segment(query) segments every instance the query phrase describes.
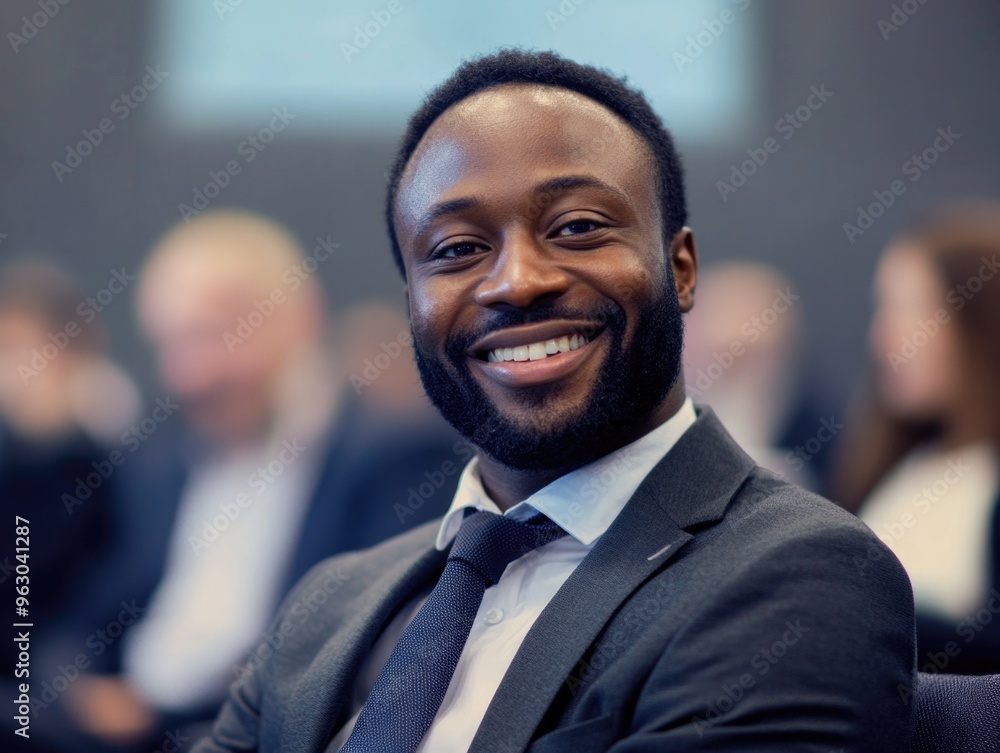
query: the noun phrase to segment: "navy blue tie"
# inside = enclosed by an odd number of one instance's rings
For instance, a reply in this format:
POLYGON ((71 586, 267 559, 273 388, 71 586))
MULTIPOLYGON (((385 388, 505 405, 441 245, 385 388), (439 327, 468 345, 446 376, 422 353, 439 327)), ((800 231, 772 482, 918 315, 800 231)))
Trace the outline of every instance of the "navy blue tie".
POLYGON ((532 550, 565 535, 564 531, 541 514, 524 522, 485 511, 476 511, 463 520, 442 574, 427 600, 404 631, 377 679, 340 753, 413 753, 428 730, 443 700, 481 603, 486 588, 497 583, 508 564, 532 550))

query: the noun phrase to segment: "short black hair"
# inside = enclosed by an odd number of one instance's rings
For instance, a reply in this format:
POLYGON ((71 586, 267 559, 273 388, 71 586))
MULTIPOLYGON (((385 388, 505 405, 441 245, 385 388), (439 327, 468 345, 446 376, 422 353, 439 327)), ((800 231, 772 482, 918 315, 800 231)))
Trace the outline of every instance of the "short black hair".
POLYGON ((661 215, 665 245, 687 223, 687 214, 683 169, 671 136, 642 93, 628 85, 626 80, 598 68, 574 62, 549 51, 538 52, 509 48, 462 63, 451 77, 431 92, 410 119, 389 175, 385 212, 386 221, 395 260, 405 279, 405 269, 394 223, 393 210, 402 173, 424 135, 437 118, 453 105, 485 89, 509 83, 520 83, 554 86, 577 92, 603 105, 624 120, 651 148, 656 162, 661 215))

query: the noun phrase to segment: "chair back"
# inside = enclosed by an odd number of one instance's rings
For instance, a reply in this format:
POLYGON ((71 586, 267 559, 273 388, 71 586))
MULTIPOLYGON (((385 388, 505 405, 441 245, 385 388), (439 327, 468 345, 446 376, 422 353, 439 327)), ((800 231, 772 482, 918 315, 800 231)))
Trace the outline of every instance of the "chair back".
POLYGON ((914 696, 916 724, 911 753, 1000 753, 1000 675, 971 676, 922 673, 918 673, 914 696))

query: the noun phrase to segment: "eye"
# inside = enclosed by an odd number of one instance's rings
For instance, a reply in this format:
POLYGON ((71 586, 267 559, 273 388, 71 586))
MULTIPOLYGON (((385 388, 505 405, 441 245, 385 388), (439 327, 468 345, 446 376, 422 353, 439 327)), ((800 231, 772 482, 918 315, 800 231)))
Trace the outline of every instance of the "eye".
POLYGON ((463 241, 441 247, 433 251, 430 256, 431 259, 450 259, 459 258, 471 255, 477 252, 483 246, 469 241, 463 241))
POLYGON ((594 220, 588 219, 575 219, 562 226, 556 233, 556 237, 564 237, 583 234, 597 230, 604 226, 594 220))

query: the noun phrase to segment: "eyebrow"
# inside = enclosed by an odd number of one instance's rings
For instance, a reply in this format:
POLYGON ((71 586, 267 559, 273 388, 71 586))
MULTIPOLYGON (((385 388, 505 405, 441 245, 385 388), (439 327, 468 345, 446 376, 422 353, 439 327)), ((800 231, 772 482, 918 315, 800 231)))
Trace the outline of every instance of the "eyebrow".
POLYGON ((484 203, 481 199, 474 197, 464 197, 447 201, 434 205, 421 219, 414 233, 414 237, 421 237, 431 224, 432 224, 441 217, 460 213, 476 207, 480 206, 484 203))
MULTIPOLYGON (((551 179, 536 185, 531 192, 536 196, 565 192, 582 188, 592 188, 609 194, 631 206, 632 203, 624 193, 595 177, 587 175, 569 175, 551 179)), ((429 226, 442 217, 461 213, 482 205, 486 202, 480 197, 473 196, 453 199, 432 206, 418 224, 414 236, 419 237, 427 230, 429 226)))
POLYGON ((546 181, 534 187, 534 194, 558 193, 581 188, 592 188, 611 194, 621 201, 631 204, 629 198, 619 190, 593 176, 584 175, 563 176, 546 181))

